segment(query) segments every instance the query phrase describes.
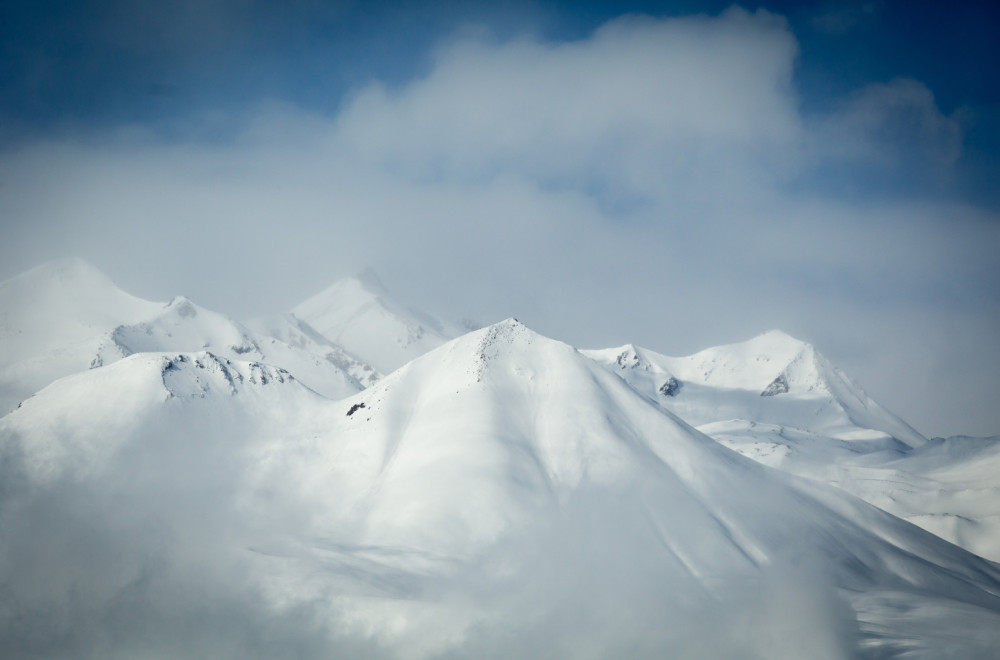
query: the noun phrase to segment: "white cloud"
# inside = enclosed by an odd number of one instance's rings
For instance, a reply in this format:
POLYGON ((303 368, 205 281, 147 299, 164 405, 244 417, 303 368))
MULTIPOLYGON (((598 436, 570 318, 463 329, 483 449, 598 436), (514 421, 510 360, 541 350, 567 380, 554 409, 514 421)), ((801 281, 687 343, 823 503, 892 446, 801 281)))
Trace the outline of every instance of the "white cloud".
POLYGON ((819 156, 823 158, 840 158, 871 163, 894 169, 904 167, 928 167, 941 174, 953 166, 961 153, 963 128, 958 120, 944 116, 937 107, 932 92, 917 80, 898 78, 886 83, 873 83, 856 92, 839 111, 817 122, 814 133, 821 140, 819 156))
POLYGON ((526 39, 500 44, 481 39, 463 38, 440 49, 431 75, 392 92, 377 83, 361 90, 336 121, 336 145, 354 158, 417 180, 481 181, 507 172, 557 184, 600 184, 649 194, 675 179, 715 179, 719 162, 730 158, 745 166, 748 158, 765 163, 773 153, 782 156, 798 142, 800 129, 790 82, 797 43, 781 19, 762 11, 752 14, 733 8, 718 19, 696 18, 667 21, 632 15, 610 22, 583 41, 555 44, 526 39))
MULTIPOLYGON (((28 145, 0 156, 0 215, 4 224, 0 256, 5 278, 54 256, 81 253, 134 293, 159 300, 180 294, 239 317, 287 309, 334 279, 371 264, 402 299, 487 322, 514 315, 537 330, 577 344, 595 346, 633 341, 664 352, 682 353, 780 327, 815 343, 882 400, 925 432, 997 432, 1000 421, 982 386, 1000 366, 995 330, 1000 280, 991 248, 998 242, 996 216, 964 206, 882 196, 878 202, 831 199, 823 168, 845 168, 859 180, 884 170, 939 179, 947 174, 961 146, 961 133, 919 82, 902 80, 868 86, 824 118, 803 117, 792 81, 798 44, 781 17, 733 9, 716 18, 659 19, 624 16, 578 42, 554 43, 528 38, 504 42, 469 32, 442 45, 427 76, 392 90, 376 82, 357 91, 332 118, 274 102, 229 120, 234 139, 218 144, 195 140, 163 145, 141 128, 87 142, 28 145), (935 395, 922 368, 899 372, 929 353, 949 356, 934 377, 957 385, 935 395), (943 327, 964 333, 959 349, 943 327)), ((201 135, 205 121, 196 119, 191 130, 180 134, 201 135)))

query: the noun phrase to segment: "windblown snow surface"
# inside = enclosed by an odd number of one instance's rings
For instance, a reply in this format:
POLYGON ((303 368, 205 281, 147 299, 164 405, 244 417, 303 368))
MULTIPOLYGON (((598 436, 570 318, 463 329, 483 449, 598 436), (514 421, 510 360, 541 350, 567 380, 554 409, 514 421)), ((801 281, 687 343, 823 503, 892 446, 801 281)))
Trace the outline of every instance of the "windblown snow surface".
MULTIPOLYGON (((1000 567, 818 478, 797 477, 731 450, 726 436, 760 444, 764 435, 739 431, 753 413, 766 428, 791 428, 788 455, 831 466, 846 456, 894 456, 937 477, 940 464, 970 476, 994 445, 985 439, 926 440, 884 411, 826 371, 803 378, 782 355, 755 375, 705 376, 705 362, 647 363, 670 377, 628 377, 615 355, 576 350, 509 319, 442 344, 344 399, 327 396, 304 384, 292 369, 267 362, 268 336, 321 359, 329 346, 296 316, 261 322, 247 336, 257 347, 226 354, 244 327, 213 323, 208 349, 167 348, 161 343, 138 346, 137 337, 207 337, 163 322, 189 303, 202 319, 214 318, 188 301, 176 300, 166 308, 139 309, 131 325, 145 323, 126 356, 55 380, 0 419, 0 658, 250 657, 349 658, 994 658, 1000 645, 1000 567), (709 397, 713 386, 745 400, 778 402, 777 408, 747 408, 714 439, 693 427, 669 406, 688 394, 709 397), (812 386, 818 398, 795 406, 796 388, 812 386)), ((726 420, 696 418, 693 400, 687 413, 703 427, 726 420)))

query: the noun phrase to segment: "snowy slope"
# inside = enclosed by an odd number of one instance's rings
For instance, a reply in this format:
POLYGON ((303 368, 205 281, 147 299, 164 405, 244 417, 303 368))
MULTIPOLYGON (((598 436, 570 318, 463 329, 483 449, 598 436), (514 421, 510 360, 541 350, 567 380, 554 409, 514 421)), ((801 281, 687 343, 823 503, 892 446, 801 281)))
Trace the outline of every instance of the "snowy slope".
POLYGON ((1000 560, 1000 469, 995 460, 1000 447, 990 440, 957 439, 928 441, 901 420, 879 406, 811 346, 779 332, 770 332, 744 343, 710 349, 679 359, 632 346, 585 352, 657 404, 673 412, 729 448, 766 465, 838 487, 989 559, 1000 560))
POLYGON ((296 306, 291 313, 307 323, 330 341, 340 346, 380 372, 387 374, 413 359, 442 344, 465 331, 450 326, 425 314, 408 309, 392 300, 374 273, 368 271, 358 276, 339 280, 324 290, 296 306))
POLYGON ((58 380, 22 403, 21 407, 0 420, 0 436, 9 447, 12 442, 23 449, 23 466, 34 481, 42 483, 58 478, 68 471, 77 477, 101 473, 111 457, 137 436, 148 436, 152 430, 166 442, 174 442, 183 434, 210 435, 207 430, 234 418, 231 399, 238 398, 239 418, 267 416, 269 407, 278 406, 296 410, 294 398, 325 400, 313 391, 301 385, 285 370, 258 362, 235 362, 209 352, 189 353, 144 353, 132 355, 104 368, 85 371, 58 380), (215 419, 208 428, 185 430, 183 400, 201 399, 201 406, 215 419))
POLYGON ((924 488, 897 488, 883 508, 991 560, 1000 562, 1000 436, 981 438, 956 436, 947 438, 935 438, 928 444, 902 458, 879 466, 896 474, 914 475, 924 480, 924 488))
POLYGON ((159 305, 132 296, 121 290, 99 271, 80 259, 66 259, 45 264, 0 284, 0 416, 12 409, 23 399, 55 379, 90 367, 105 335, 121 324, 134 322, 154 312, 159 305))
POLYGON ((184 297, 177 297, 155 313, 134 324, 118 326, 103 343, 94 362, 95 367, 131 354, 143 352, 176 352, 210 350, 218 356, 234 360, 255 360, 278 366, 295 374, 303 384, 330 398, 339 399, 355 393, 364 387, 344 369, 354 366, 345 352, 329 342, 318 342, 316 333, 300 322, 276 321, 270 324, 262 322, 258 326, 268 334, 256 334, 246 326, 218 313, 203 308, 184 297), (331 354, 344 359, 328 359, 331 354))
POLYGON ((670 357, 632 346, 586 352, 649 397, 695 426, 734 419, 740 419, 801 429, 855 443, 859 450, 886 449, 904 449, 924 445, 928 441, 903 421, 877 404, 844 374, 811 346, 779 331, 771 331, 746 342, 707 349, 687 357, 670 357))
POLYGON ((250 359, 260 359, 262 355, 260 348, 248 330, 225 316, 202 308, 183 296, 178 296, 137 323, 119 325, 110 333, 98 352, 92 366, 97 367, 135 353, 145 352, 197 350, 212 348, 227 357, 250 359))
POLYGON ((331 345, 301 322, 283 331, 290 344, 278 336, 257 337, 251 330, 223 315, 205 309, 180 296, 165 304, 146 301, 126 294, 98 270, 78 258, 48 263, 0 284, 0 414, 4 414, 50 382, 73 373, 110 364, 132 354, 146 352, 211 350, 217 355, 231 359, 264 361, 295 372, 307 386, 331 398, 341 398, 359 391, 364 386, 345 370, 350 368, 366 379, 365 369, 338 347, 331 345), (319 341, 305 341, 307 335, 319 341))
POLYGON ((324 363, 332 364, 363 387, 368 387, 382 377, 381 373, 340 346, 328 340, 306 323, 291 314, 255 319, 247 324, 258 338, 258 344, 271 362, 282 365, 318 391, 330 396, 324 389, 312 384, 321 381, 328 369, 324 363))
POLYGON ((0 422, 0 449, 9 488, 0 493, 0 578, 7 587, 0 601, 0 641, 44 652, 64 643, 83 658, 152 648, 166 655, 297 655, 301 657, 759 657, 763 658, 928 657, 988 657, 1000 642, 1000 574, 997 567, 835 489, 786 476, 742 457, 696 431, 578 351, 510 320, 448 342, 345 401, 325 400, 278 371, 201 354, 142 354, 54 383, 0 422), (46 622, 62 625, 60 636, 45 636, 46 622), (161 634, 181 625, 185 635, 161 634))
POLYGON ((834 485, 879 507, 992 561, 1000 561, 1000 438, 935 438, 919 448, 903 453, 889 452, 862 453, 849 443, 795 429, 743 421, 731 421, 704 425, 698 428, 722 444, 746 456, 793 474, 834 485))

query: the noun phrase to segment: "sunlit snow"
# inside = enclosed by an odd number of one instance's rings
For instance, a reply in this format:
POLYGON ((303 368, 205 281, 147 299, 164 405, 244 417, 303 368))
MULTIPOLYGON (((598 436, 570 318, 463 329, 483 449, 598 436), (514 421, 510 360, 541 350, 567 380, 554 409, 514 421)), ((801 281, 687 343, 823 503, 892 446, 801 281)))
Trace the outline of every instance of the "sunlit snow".
POLYGON ((165 305, 133 299, 80 261, 44 266, 0 286, 4 331, 0 377, 14 409, 0 419, 0 644, 4 657, 37 657, 742 658, 989 658, 1000 644, 1000 567, 983 557, 997 550, 997 439, 926 439, 869 397, 811 346, 778 332, 677 359, 632 346, 586 352, 539 334, 512 318, 464 335, 371 291, 370 276, 336 284, 291 315, 240 324, 179 297, 165 305), (761 396, 779 376, 784 390, 761 396))

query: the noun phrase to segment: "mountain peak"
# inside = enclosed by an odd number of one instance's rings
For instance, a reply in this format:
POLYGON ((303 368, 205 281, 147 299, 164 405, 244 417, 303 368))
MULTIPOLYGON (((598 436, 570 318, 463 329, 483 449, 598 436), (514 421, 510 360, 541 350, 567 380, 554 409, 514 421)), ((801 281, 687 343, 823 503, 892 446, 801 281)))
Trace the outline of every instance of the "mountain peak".
POLYGON ((386 291, 373 271, 369 269, 354 277, 342 278, 292 309, 294 315, 308 324, 329 341, 342 347, 386 375, 420 355, 443 344, 454 335, 444 330, 443 324, 428 315, 408 309, 394 301, 386 291))
POLYGON ((684 358, 677 358, 674 371, 683 379, 702 383, 706 385, 762 392, 776 379, 784 374, 790 385, 798 383, 810 388, 821 380, 815 351, 812 346, 778 330, 772 330, 742 342, 709 348, 684 358), (794 377, 785 372, 794 366, 794 377))
POLYGON ((634 370, 649 371, 656 368, 643 354, 643 350, 630 342, 619 347, 594 351, 586 351, 585 353, 600 362, 607 362, 617 370, 634 370))
POLYGON ((49 273, 54 274, 63 273, 74 274, 94 273, 104 275, 101 271, 89 262, 78 256, 68 256, 70 257, 57 258, 41 264, 27 272, 49 273))
POLYGON ((0 328, 0 414, 4 413, 21 400, 56 379, 88 368, 106 334, 122 323, 132 323, 156 311, 162 305, 137 298, 121 290, 102 272, 81 258, 68 258, 48 262, 0 283, 0 314, 3 318, 0 328))
POLYGON ((175 296, 165 307, 169 309, 180 317, 185 318, 192 318, 198 315, 198 306, 185 296, 175 296))
POLYGON ((526 331, 534 333, 515 317, 509 317, 505 319, 488 326, 483 329, 495 329, 496 332, 500 333, 521 332, 526 331))
POLYGON ((478 345, 478 358, 484 365, 489 361, 508 351, 510 347, 530 345, 538 335, 514 318, 508 318, 471 334, 481 338, 478 345))
POLYGON ((367 267, 353 277, 346 279, 357 281, 364 289, 376 294, 385 294, 386 290, 380 278, 374 269, 370 267, 367 267))
POLYGON ((237 362, 217 356, 210 352, 204 351, 196 353, 180 353, 161 356, 161 377, 169 397, 190 398, 194 397, 203 398, 214 393, 233 395, 238 394, 246 386, 263 387, 273 384, 282 384, 296 380, 284 369, 257 362, 237 362))
POLYGON ((82 290, 105 289, 118 289, 111 279, 100 270, 80 257, 68 257, 49 261, 27 271, 3 283, 3 285, 16 282, 25 285, 36 287, 58 287, 62 288, 71 287, 82 290))
POLYGON ((866 437, 864 430, 877 430, 911 447, 923 445, 927 440, 898 418, 883 409, 811 345, 779 330, 772 330, 743 342, 710 348, 685 357, 670 357, 628 345, 618 348, 585 352, 648 397, 696 426, 731 419, 745 419, 822 432, 842 438, 866 437))
POLYGON ((738 343, 731 346, 744 346, 749 350, 762 355, 768 355, 777 360, 782 360, 786 355, 792 359, 802 352, 812 348, 810 344, 794 337, 780 330, 772 329, 744 342, 738 343))
POLYGON ((779 329, 774 328, 766 331, 756 336, 756 338, 769 338, 778 341, 784 341, 792 343, 805 343, 800 340, 779 329))

